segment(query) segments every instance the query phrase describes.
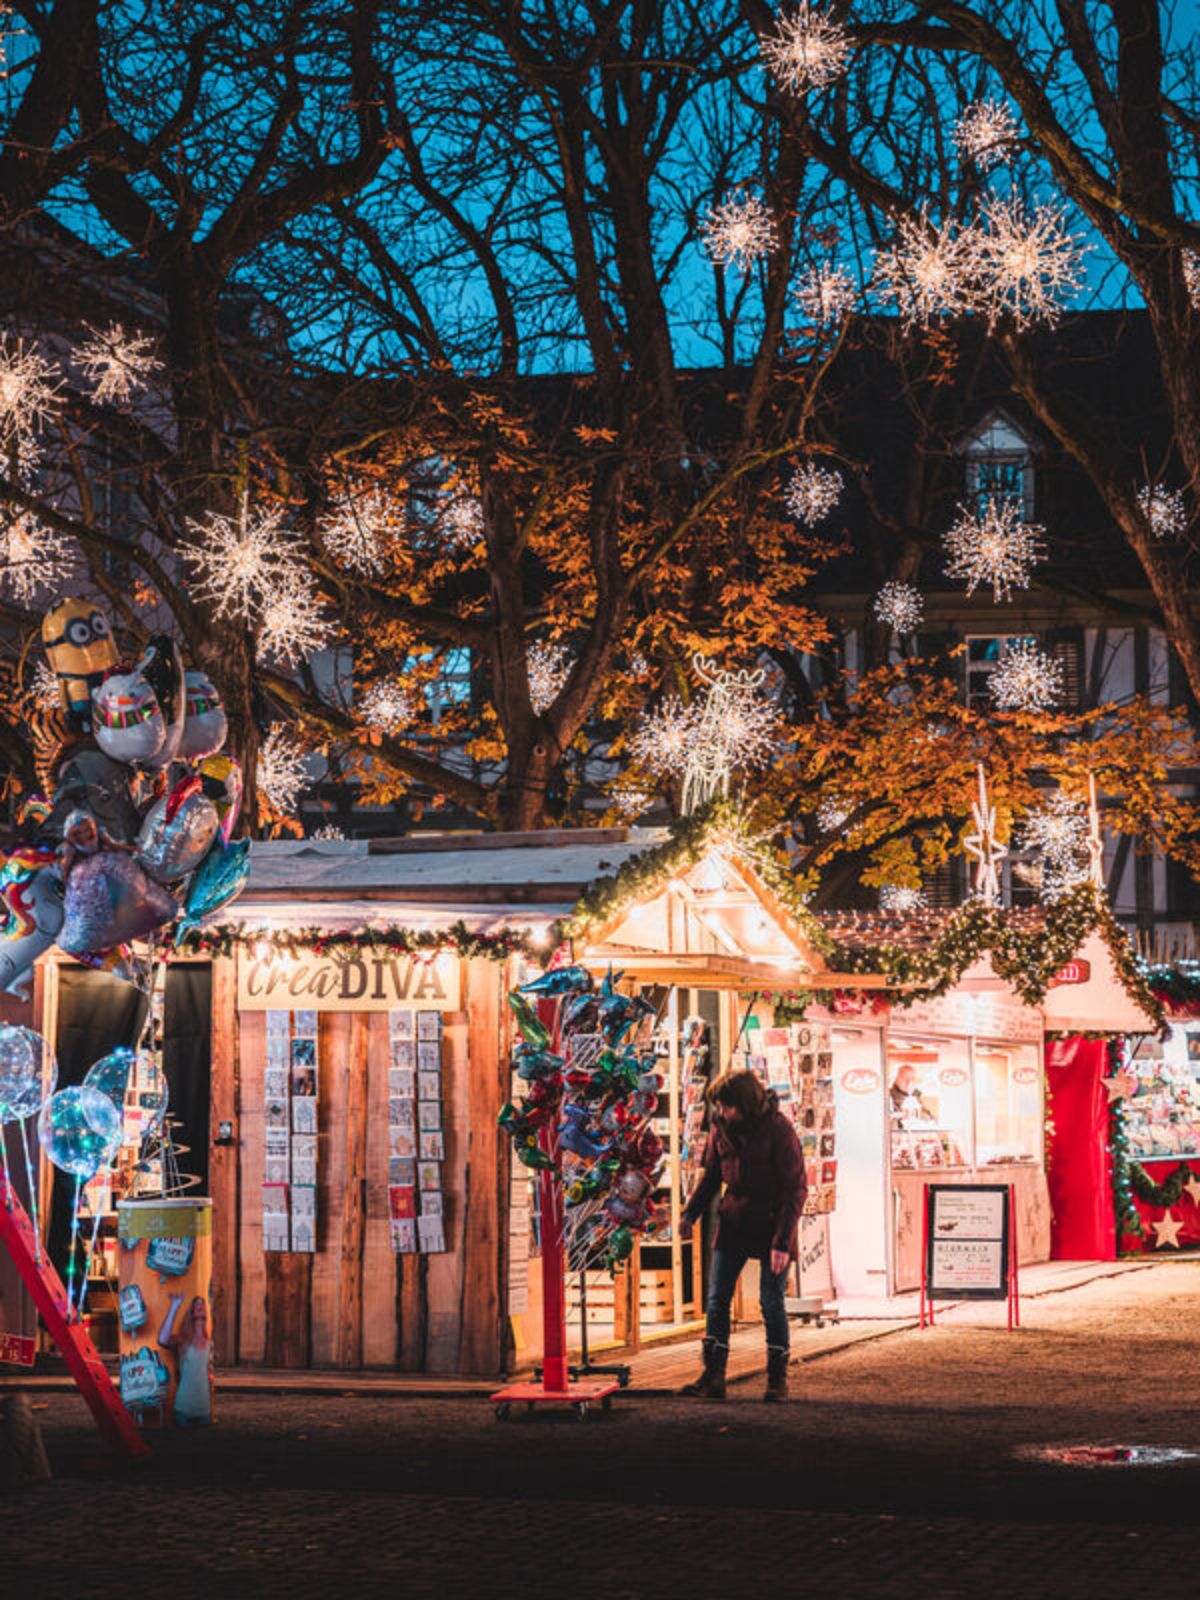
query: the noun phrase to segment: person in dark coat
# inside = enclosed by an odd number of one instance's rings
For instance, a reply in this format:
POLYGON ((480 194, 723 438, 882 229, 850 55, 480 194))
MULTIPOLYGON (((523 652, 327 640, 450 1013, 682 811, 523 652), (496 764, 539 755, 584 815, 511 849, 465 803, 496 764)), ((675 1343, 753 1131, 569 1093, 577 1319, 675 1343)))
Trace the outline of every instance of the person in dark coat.
POLYGON ((786 1272, 798 1253, 798 1227, 807 1189, 801 1145, 788 1119, 779 1111, 777 1099, 751 1071, 724 1073, 711 1084, 707 1093, 714 1121, 704 1154, 702 1175, 683 1212, 682 1233, 685 1238, 723 1184, 707 1294, 703 1373, 682 1393, 723 1399, 730 1333, 730 1307, 739 1276, 748 1259, 758 1260, 760 1268, 760 1301, 767 1342, 768 1368, 766 1401, 786 1400, 790 1336, 784 1298, 786 1272))

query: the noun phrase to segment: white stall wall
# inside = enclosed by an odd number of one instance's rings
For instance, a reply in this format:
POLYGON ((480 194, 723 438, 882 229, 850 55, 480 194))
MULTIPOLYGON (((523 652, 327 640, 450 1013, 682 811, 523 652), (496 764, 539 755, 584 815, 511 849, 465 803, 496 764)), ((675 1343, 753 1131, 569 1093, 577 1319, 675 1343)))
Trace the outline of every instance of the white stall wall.
POLYGON ((830 1219, 830 1238, 835 1292, 840 1296, 884 1295, 887 1291, 887 1262, 884 1149, 887 1128, 882 1031, 871 1029, 853 1030, 835 1023, 832 1031, 838 1159, 836 1208, 830 1219))

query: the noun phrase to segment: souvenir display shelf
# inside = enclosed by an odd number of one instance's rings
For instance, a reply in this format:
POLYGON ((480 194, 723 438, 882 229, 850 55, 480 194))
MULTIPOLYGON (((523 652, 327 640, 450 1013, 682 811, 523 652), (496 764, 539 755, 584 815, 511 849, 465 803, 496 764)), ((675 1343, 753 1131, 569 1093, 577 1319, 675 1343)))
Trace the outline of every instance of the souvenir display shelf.
POLYGON ((1125 1101, 1125 1127, 1131 1157, 1138 1161, 1200 1157, 1200 1030, 1175 1027, 1165 1042, 1154 1037, 1140 1041, 1127 1068, 1137 1082, 1135 1092, 1125 1101))

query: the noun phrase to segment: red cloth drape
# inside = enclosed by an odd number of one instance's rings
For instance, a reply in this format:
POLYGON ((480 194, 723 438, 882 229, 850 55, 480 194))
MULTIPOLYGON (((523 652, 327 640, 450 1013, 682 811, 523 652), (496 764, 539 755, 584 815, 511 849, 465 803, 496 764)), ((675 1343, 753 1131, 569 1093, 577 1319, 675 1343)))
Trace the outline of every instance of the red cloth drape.
POLYGON ((1108 1095, 1101 1080, 1107 1073, 1107 1041, 1076 1036, 1046 1040, 1045 1059, 1050 1125, 1047 1141, 1047 1174, 1051 1208, 1051 1258, 1067 1260, 1108 1260, 1116 1257, 1115 1217, 1108 1138, 1108 1095))

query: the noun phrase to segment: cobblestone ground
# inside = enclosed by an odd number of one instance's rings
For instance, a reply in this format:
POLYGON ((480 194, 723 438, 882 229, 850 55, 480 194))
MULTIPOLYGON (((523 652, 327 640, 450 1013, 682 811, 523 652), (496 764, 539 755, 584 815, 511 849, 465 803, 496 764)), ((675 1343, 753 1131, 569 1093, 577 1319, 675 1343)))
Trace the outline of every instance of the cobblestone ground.
POLYGON ((356 1596, 595 1597, 642 1600, 774 1594, 898 1600, 912 1595, 1115 1598, 1163 1586, 1188 1595, 1200 1588, 1200 1458, 1169 1467, 1083 1470, 1030 1463, 1017 1453, 1023 1445, 1120 1441, 1200 1449, 1196 1396, 1200 1375, 1200 1263, 1176 1262, 1031 1304, 1020 1333, 960 1327, 900 1334, 793 1370, 794 1403, 763 1408, 756 1385, 739 1387, 724 1406, 622 1395, 611 1415, 583 1424, 544 1412, 499 1424, 483 1402, 241 1395, 221 1400, 218 1426, 203 1434, 165 1437, 153 1465, 130 1475, 103 1467, 83 1405, 71 1396, 38 1399, 56 1481, 0 1503, 0 1596, 64 1596, 356 1596))

